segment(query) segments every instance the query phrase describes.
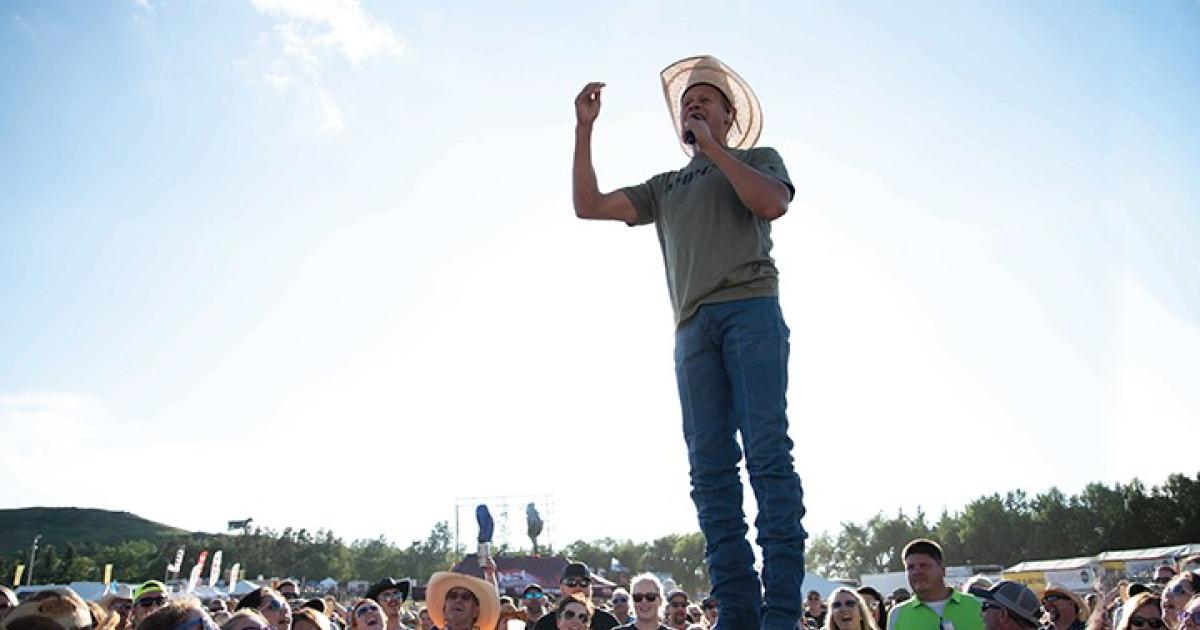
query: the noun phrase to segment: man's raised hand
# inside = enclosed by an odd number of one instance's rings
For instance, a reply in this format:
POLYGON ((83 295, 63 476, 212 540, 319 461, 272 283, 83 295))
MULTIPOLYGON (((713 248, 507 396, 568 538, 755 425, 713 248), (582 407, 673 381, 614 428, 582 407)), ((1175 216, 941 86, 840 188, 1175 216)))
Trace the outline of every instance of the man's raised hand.
POLYGON ((575 107, 577 119, 577 123, 581 125, 589 125, 593 123, 598 116, 601 104, 600 95, 602 88, 605 87, 605 83, 599 82, 591 82, 584 86, 582 90, 575 100, 575 107))

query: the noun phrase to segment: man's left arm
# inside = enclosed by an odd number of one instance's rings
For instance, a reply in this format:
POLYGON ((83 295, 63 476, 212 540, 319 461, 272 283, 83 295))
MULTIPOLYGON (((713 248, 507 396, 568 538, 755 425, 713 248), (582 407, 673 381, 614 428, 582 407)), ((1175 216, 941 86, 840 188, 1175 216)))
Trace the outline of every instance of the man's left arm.
POLYGON ((709 157, 730 182, 742 203, 755 215, 767 221, 772 221, 786 213, 792 196, 792 190, 782 181, 748 164, 742 162, 722 147, 717 146, 709 153, 709 157))

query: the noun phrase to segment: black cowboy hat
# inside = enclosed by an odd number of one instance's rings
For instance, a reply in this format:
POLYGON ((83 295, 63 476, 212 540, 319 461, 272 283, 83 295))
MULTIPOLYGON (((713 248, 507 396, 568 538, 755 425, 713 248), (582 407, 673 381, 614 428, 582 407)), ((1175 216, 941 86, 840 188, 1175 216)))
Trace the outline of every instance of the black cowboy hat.
POLYGON ((401 601, 407 600, 411 590, 411 581, 407 579, 398 580, 388 577, 383 579, 371 586, 366 595, 367 598, 378 602, 378 597, 383 591, 394 589, 398 591, 401 601))

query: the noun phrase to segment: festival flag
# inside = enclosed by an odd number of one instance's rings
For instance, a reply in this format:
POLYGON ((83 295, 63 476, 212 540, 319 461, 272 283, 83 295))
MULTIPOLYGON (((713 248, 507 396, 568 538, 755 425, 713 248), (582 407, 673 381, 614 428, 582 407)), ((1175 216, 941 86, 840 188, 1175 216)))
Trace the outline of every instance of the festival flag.
POLYGON ((202 550, 199 555, 197 561, 190 574, 186 590, 187 593, 193 593, 198 585, 208 554, 207 550, 202 550))
POLYGON ((167 566, 167 572, 174 574, 178 574, 180 572, 184 558, 186 548, 182 547, 178 549, 173 562, 167 566))
POLYGON ((233 595, 234 589, 235 589, 239 579, 240 567, 240 563, 234 563, 230 569, 229 574, 229 578, 227 584, 227 589, 230 595, 233 595))
POLYGON ((105 591, 109 590, 108 589, 108 585, 112 583, 113 564, 109 563, 104 565, 103 583, 105 586, 105 591))
POLYGON ((20 581, 25 569, 25 564, 17 564, 15 568, 15 572, 13 582, 13 586, 16 587, 20 586, 20 581))
POLYGON ((209 587, 215 587, 219 579, 223 553, 223 550, 218 550, 213 557, 208 583, 209 587))

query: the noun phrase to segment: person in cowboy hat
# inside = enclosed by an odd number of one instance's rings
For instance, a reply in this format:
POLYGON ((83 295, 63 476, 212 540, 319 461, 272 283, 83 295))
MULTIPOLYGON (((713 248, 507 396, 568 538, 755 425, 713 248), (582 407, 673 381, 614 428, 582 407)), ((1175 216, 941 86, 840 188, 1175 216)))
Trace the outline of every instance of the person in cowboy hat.
POLYGON ((426 596, 429 613, 435 627, 444 630, 493 630, 499 618, 499 597, 495 585, 475 577, 452 572, 438 572, 432 576, 426 588, 426 596))
POLYGON ((1091 611, 1082 597, 1063 586, 1052 583, 1047 585, 1043 593, 1041 602, 1054 628, 1049 630, 1084 630, 1091 611))
POLYGON ((411 588, 411 582, 407 579, 397 580, 387 577, 371 586, 366 595, 367 598, 375 601, 383 608, 387 618, 387 630, 400 630, 404 627, 401 618, 401 606, 410 594, 411 588))
POLYGON ((620 220, 631 226, 655 223, 665 264, 675 323, 675 364, 694 501, 703 534, 713 594, 719 600, 718 628, 793 629, 801 614, 805 540, 801 484, 794 467, 786 413, 786 395, 789 334, 778 303, 778 271, 771 255, 771 222, 785 214, 795 192, 782 160, 774 149, 755 146, 762 131, 762 110, 749 84, 723 62, 711 56, 697 56, 671 63, 660 75, 675 134, 690 161, 680 169, 661 173, 641 184, 603 193, 599 189, 591 155, 592 129, 600 111, 603 82, 587 83, 574 101, 577 119, 573 165, 573 203, 578 218, 620 220), (736 437, 741 434, 747 470, 759 506, 756 526, 764 560, 761 589, 742 509, 742 485, 737 471, 743 452, 736 437))

